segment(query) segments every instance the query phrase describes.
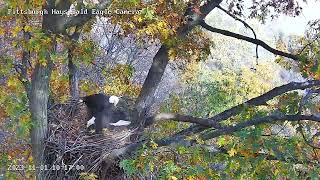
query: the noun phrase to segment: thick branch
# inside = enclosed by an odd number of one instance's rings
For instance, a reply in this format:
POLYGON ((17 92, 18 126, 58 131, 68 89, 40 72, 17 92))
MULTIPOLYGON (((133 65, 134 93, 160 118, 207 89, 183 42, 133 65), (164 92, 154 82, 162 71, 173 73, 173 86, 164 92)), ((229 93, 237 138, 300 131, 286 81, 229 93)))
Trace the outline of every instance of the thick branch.
POLYGON ((310 80, 312 81, 300 82, 291 82, 287 84, 274 88, 266 93, 259 96, 251 99, 239 105, 233 107, 218 114, 211 118, 209 118, 213 121, 220 121, 225 120, 231 117, 232 116, 236 115, 242 111, 244 107, 253 106, 257 106, 266 104, 266 102, 274 98, 275 97, 290 91, 297 90, 302 90, 316 86, 320 86, 320 80, 310 80))
MULTIPOLYGON (((229 12, 225 9, 220 6, 217 6, 218 8, 227 14, 234 19, 242 23, 245 27, 250 29, 251 30, 253 34, 255 39, 257 39, 257 36, 253 28, 247 23, 243 20, 237 17, 231 13, 229 12)), ((256 59, 258 59, 259 58, 258 53, 258 45, 256 45, 256 59)), ((257 64, 258 66, 258 62, 257 60, 257 64)))
POLYGON ((278 55, 293 59, 294 60, 299 60, 299 56, 288 53, 281 51, 278 50, 271 47, 264 42, 258 39, 251 38, 240 34, 234 33, 229 31, 216 28, 213 27, 209 25, 204 21, 204 20, 200 22, 200 25, 207 30, 211 32, 218 33, 227 36, 247 41, 260 46, 272 53, 278 55))
MULTIPOLYGON (((24 85, 27 92, 28 93, 30 93, 30 88, 31 84, 28 78, 27 70, 28 66, 28 62, 30 61, 30 52, 29 52, 25 50, 23 52, 22 62, 23 68, 21 71, 21 75, 22 81, 24 85)), ((28 42, 31 37, 29 32, 23 31, 24 36, 24 40, 28 42)))
POLYGON ((147 119, 146 124, 147 125, 148 125, 161 120, 170 120, 182 122, 188 122, 198 124, 204 126, 218 128, 222 127, 218 124, 218 123, 214 121, 210 121, 209 119, 199 118, 191 116, 177 114, 167 113, 162 113, 157 115, 156 115, 147 119))
MULTIPOLYGON (((313 121, 320 122, 320 116, 308 115, 272 115, 267 117, 257 118, 244 122, 240 123, 235 126, 228 126, 210 133, 204 134, 201 138, 208 139, 220 136, 226 134, 230 134, 232 133, 253 125, 257 125, 265 123, 271 123, 276 121, 285 120, 292 121, 309 120, 313 121)), ((104 160, 114 160, 121 156, 128 155, 134 152, 144 144, 150 142, 146 140, 134 143, 122 148, 113 150, 113 151, 104 155, 104 160)), ((173 144, 177 144, 187 146, 192 146, 197 143, 194 141, 185 140, 186 135, 178 135, 176 136, 172 136, 164 139, 156 140, 154 141, 160 146, 167 146, 173 144)), ((288 162, 289 159, 284 159, 280 158, 270 155, 262 153, 258 153, 256 155, 265 156, 267 160, 278 160, 288 162)), ((197 128, 193 125, 194 131, 189 131, 188 134, 189 135, 197 133, 201 131, 201 129, 197 128)), ((227 153, 227 150, 222 148, 218 148, 216 152, 223 153, 227 153)), ((289 160, 296 163, 303 163, 293 158, 289 160)), ((165 114, 162 116, 170 116, 165 114)), ((312 163, 311 161, 307 163, 312 163)))
POLYGON ((230 134, 231 134, 244 128, 249 127, 254 125, 258 125, 262 124, 275 122, 277 121, 281 121, 285 120, 290 121, 311 120, 310 121, 320 122, 320 116, 310 115, 303 115, 297 114, 299 115, 270 115, 270 116, 254 118, 254 119, 236 124, 235 126, 227 126, 217 130, 212 131, 214 132, 209 132, 202 135, 201 137, 205 140, 221 136, 221 135, 230 134))
MULTIPOLYGON (((139 112, 143 117, 143 112, 146 112, 148 107, 150 107, 155 92, 161 80, 169 60, 168 55, 168 48, 163 44, 155 56, 151 67, 149 71, 146 79, 144 83, 141 91, 136 103, 139 112)), ((189 32, 211 11, 220 4, 223 0, 210 0, 200 8, 201 14, 198 14, 198 12, 193 11, 189 14, 191 12, 186 12, 189 16, 194 16, 195 18, 191 21, 189 21, 184 25, 177 30, 177 37, 184 39, 188 32, 189 32)))
POLYGON ((184 122, 189 122, 198 124, 198 125, 210 127, 219 128, 220 126, 218 123, 240 113, 243 109, 244 108, 250 106, 257 106, 266 104, 266 102, 274 98, 275 97, 290 91, 299 89, 302 90, 316 86, 320 86, 320 81, 318 80, 310 80, 312 81, 300 82, 293 82, 274 88, 266 93, 259 96, 251 99, 243 103, 233 107, 218 114, 208 119, 199 118, 190 116, 186 116, 177 114, 172 114, 164 113, 148 118, 145 125, 149 125, 160 120, 172 120, 184 122))
POLYGON ((79 72, 77 67, 73 62, 73 56, 71 50, 72 49, 68 49, 68 61, 69 79, 69 88, 71 96, 72 99, 76 99, 79 98, 79 92, 80 94, 79 85, 79 78, 78 76, 79 72))
MULTIPOLYGON (((86 14, 80 14, 76 16, 72 16, 68 17, 65 13, 65 15, 55 14, 52 13, 52 10, 67 10, 71 7, 69 6, 71 5, 69 1, 58 1, 61 2, 55 5, 53 2, 49 3, 50 1, 46 4, 45 8, 49 13, 45 15, 44 14, 43 23, 43 29, 48 30, 52 32, 57 34, 59 33, 66 34, 65 30, 71 27, 77 26, 81 26, 83 25, 95 16, 96 15, 92 13, 92 9, 88 9, 88 13, 86 14)), ((94 9, 103 10, 107 7, 108 7, 111 2, 110 0, 107 0, 103 2, 97 7, 94 9)))
POLYGON ((84 14, 76 16, 69 17, 65 18, 63 24, 64 22, 63 27, 65 29, 67 29, 71 27, 77 26, 81 26, 85 24, 87 22, 96 15, 92 14, 91 10, 87 10, 89 11, 88 14, 84 14))
POLYGON ((166 67, 169 61, 168 54, 168 50, 165 45, 162 45, 153 60, 153 62, 150 69, 149 70, 147 77, 144 83, 137 101, 137 108, 139 112, 140 113, 141 113, 146 110, 147 107, 151 106, 151 103, 155 92, 159 84, 164 73, 166 67))
POLYGON ((294 90, 310 88, 316 86, 320 86, 320 80, 311 80, 313 81, 299 82, 292 82, 285 85, 280 86, 273 89, 264 94, 249 100, 239 105, 233 107, 208 119, 198 118, 190 116, 179 115, 175 114, 168 114, 164 113, 151 117, 146 120, 146 126, 150 125, 160 120, 173 120, 183 122, 189 122, 197 124, 197 125, 191 127, 184 130, 170 138, 165 141, 170 143, 174 141, 180 140, 188 134, 196 132, 201 132, 208 128, 208 127, 212 127, 217 129, 221 129, 219 122, 227 119, 233 116, 238 114, 242 111, 244 107, 253 106, 257 106, 266 104, 266 102, 281 94, 294 90))
MULTIPOLYGON (((74 64, 73 60, 73 56, 72 52, 74 48, 72 44, 69 48, 68 46, 68 61, 69 79, 69 88, 71 96, 71 99, 78 99, 79 97, 80 90, 79 89, 79 72, 78 67, 74 64)), ((79 27, 77 27, 75 32, 69 37, 71 42, 77 42, 80 36, 80 31, 79 27)))
MULTIPOLYGON (((227 119, 231 117, 240 113, 243 109, 243 107, 248 106, 257 106, 266 104, 266 102, 274 98, 275 97, 287 92, 294 90, 310 88, 316 86, 320 86, 320 81, 318 80, 316 81, 296 82, 292 82, 285 85, 280 86, 273 89, 264 94, 249 100, 244 103, 241 104, 233 107, 218 114, 210 118, 211 121, 216 123, 227 119)), ((174 140, 175 136, 180 137, 184 135, 186 136, 187 135, 191 132, 195 130, 198 132, 201 132, 209 128, 200 125, 196 125, 191 127, 190 127, 181 131, 172 137, 174 140)))
POLYGON ((222 2, 222 0, 209 0, 211 1, 207 1, 207 3, 206 3, 202 6, 200 8, 200 12, 205 16, 207 15, 222 2))

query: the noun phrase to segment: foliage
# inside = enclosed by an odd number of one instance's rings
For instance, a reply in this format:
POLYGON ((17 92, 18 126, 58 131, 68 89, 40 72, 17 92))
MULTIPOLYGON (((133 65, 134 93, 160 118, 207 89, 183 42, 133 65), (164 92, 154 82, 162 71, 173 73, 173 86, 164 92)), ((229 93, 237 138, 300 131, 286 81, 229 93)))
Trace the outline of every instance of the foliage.
POLYGON ((140 88, 138 85, 134 85, 130 80, 134 72, 134 69, 128 65, 123 65, 119 64, 109 72, 105 72, 105 76, 107 84, 104 88, 104 92, 108 94, 123 95, 128 95, 132 97, 137 97, 140 90, 140 88))
MULTIPOLYGON (((120 164, 127 174, 133 177, 156 177, 160 179, 260 179, 275 178, 273 179, 317 177, 320 172, 318 165, 320 150, 310 146, 310 142, 317 142, 316 138, 304 135, 303 132, 317 131, 320 127, 314 123, 289 122, 283 121, 272 125, 265 124, 244 128, 232 134, 221 136, 204 142, 198 135, 189 135, 186 140, 193 142, 197 145, 177 145, 161 147, 156 143, 156 139, 169 136, 189 126, 189 124, 170 121, 156 124, 146 136, 152 140, 137 151, 134 157, 122 160, 120 164)), ((1 52, 0 69, 0 125, 14 136, 6 139, 6 145, 0 156, 0 166, 7 167, 12 163, 17 164, 22 162, 28 165, 34 164, 29 146, 31 129, 37 130, 36 119, 31 119, 30 104, 30 84, 34 79, 38 66, 49 71, 50 77, 40 77, 50 79, 50 96, 57 103, 65 102, 70 98, 69 91, 68 76, 65 66, 72 60, 77 67, 100 66, 96 59, 102 49, 88 35, 95 22, 94 18, 80 24, 61 31, 52 32, 51 29, 43 29, 44 16, 40 14, 31 16, 23 15, 8 15, 10 9, 40 9, 49 2, 42 0, 21 0, 13 1, 5 0, 1 5, 0 30, 1 42, 4 42, 1 52), (81 39, 75 42, 72 38, 73 32, 81 32, 81 39), (18 146, 11 147, 12 143, 18 146)), ((270 82, 274 75, 271 66, 261 63, 257 69, 239 66, 235 69, 227 70, 216 69, 216 71, 204 70, 206 65, 203 61, 207 60, 209 55, 217 55, 211 50, 224 44, 222 40, 213 41, 201 28, 196 27, 183 37, 180 30, 189 20, 185 13, 189 8, 201 17, 200 6, 211 1, 186 1, 182 0, 164 1, 114 0, 107 9, 114 12, 120 9, 142 10, 136 14, 119 14, 108 17, 111 23, 122 27, 119 36, 133 35, 140 40, 137 44, 142 43, 156 42, 166 48, 167 57, 171 60, 189 62, 182 76, 183 91, 171 94, 169 99, 164 103, 161 112, 170 112, 206 118, 213 116, 247 100, 262 94, 273 86, 270 82)), ((291 47, 287 47, 282 39, 278 41, 276 49, 297 54, 300 61, 292 61, 278 56, 276 62, 288 69, 293 69, 309 79, 320 79, 319 20, 309 23, 309 30, 304 37, 292 37, 290 41, 291 47)), ((293 115, 303 112, 311 112, 319 113, 319 101, 314 99, 304 104, 301 100, 305 94, 301 92, 290 92, 282 95, 260 107, 244 107, 239 114, 220 123, 224 125, 232 125, 266 115, 281 113, 293 115)), ((81 79, 80 88, 82 93, 91 94, 103 91, 108 94, 138 96, 142 85, 133 84, 131 80, 135 71, 131 65, 120 63, 109 67, 101 66, 100 69, 106 83, 102 86, 97 82, 81 79)), ((302 9, 295 0, 283 1, 274 1, 254 0, 250 6, 248 18, 255 18, 263 22, 269 17, 274 18, 281 13, 293 16, 299 15, 302 9)), ((239 0, 226 0, 229 11, 233 14, 244 17, 245 1, 239 0)), ((77 9, 95 7, 94 3, 77 5, 77 9)), ((6 179, 19 179, 16 173, 7 172, 6 179)), ((98 179, 94 174, 80 174, 85 179, 98 179)), ((57 1, 53 5, 75 3, 75 1, 57 1)), ((26 172, 20 176, 31 177, 33 172, 26 172)), ((220 47, 219 51, 229 51, 220 47)), ((203 133, 212 132, 210 128, 203 133)))
POLYGON ((85 173, 81 173, 80 175, 83 180, 96 180, 97 179, 97 175, 93 174, 85 173))
MULTIPOLYGON (((200 143, 199 147, 176 146, 164 148, 152 148, 152 145, 140 154, 134 159, 122 161, 123 167, 128 174, 135 176, 141 174, 147 177, 154 173, 160 179, 169 179, 173 177, 180 179, 202 179, 231 178, 229 177, 249 179, 275 177, 275 178, 286 177, 294 178, 298 176, 309 176, 320 170, 316 165, 305 164, 304 160, 308 158, 312 153, 312 149, 303 143, 301 136, 295 136, 283 138, 276 135, 268 135, 273 126, 267 125, 262 125, 244 129, 232 135, 227 135, 205 142, 202 141, 195 136, 188 137, 200 143), (227 151, 224 153, 217 153, 211 148, 222 148, 227 151), (155 166, 152 171, 143 168, 151 164, 155 166), (273 160, 268 154, 282 160, 273 160), (296 161, 302 161, 303 163, 296 167, 296 161), (289 162, 284 161, 291 158, 289 162), (215 143, 217 147, 211 144, 215 143), (247 164, 243 167, 241 164, 247 164)), ((192 115, 198 117, 210 117, 223 111, 235 105, 259 94, 263 94, 272 85, 264 83, 271 77, 267 76, 269 69, 253 72, 244 68, 237 73, 227 71, 223 73, 203 70, 199 71, 200 64, 191 67, 184 76, 187 87, 183 92, 171 96, 161 111, 175 112, 175 113, 192 115)), ((164 136, 185 128, 186 124, 174 122, 163 122, 156 125, 153 129, 151 135, 155 138, 164 136)), ((295 114, 297 110, 297 102, 293 101, 300 96, 295 92, 280 97, 277 102, 271 102, 284 111, 295 114)), ((273 105, 267 108, 262 107, 260 108, 248 109, 239 115, 225 122, 225 123, 230 124, 240 121, 245 121, 257 116, 265 114, 273 109, 273 105)), ((277 133, 283 134, 282 129, 277 133)))

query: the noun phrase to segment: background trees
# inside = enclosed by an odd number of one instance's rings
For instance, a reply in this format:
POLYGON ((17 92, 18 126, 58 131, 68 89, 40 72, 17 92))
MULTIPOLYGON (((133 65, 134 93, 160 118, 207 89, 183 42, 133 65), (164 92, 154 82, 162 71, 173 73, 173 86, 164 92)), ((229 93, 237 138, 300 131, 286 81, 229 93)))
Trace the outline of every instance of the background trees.
MULTIPOLYGON (((247 4, 243 1, 172 1, 105 1, 98 3, 94 1, 6 1, 2 4, 1 29, 1 87, 0 114, 4 124, 11 124, 13 129, 18 129, 22 136, 30 133, 33 158, 29 160, 37 165, 43 164, 44 141, 47 134, 48 106, 78 97, 82 92, 87 94, 103 91, 114 94, 131 96, 136 98, 137 119, 135 123, 142 130, 155 122, 170 120, 188 122, 188 124, 167 122, 151 127, 157 130, 164 129, 167 134, 147 134, 147 141, 139 141, 121 149, 123 154, 138 150, 133 159, 122 161, 121 165, 129 175, 156 176, 165 178, 190 177, 202 178, 207 176, 220 177, 291 176, 317 176, 319 169, 316 165, 319 159, 318 137, 319 108, 317 98, 319 84, 318 42, 319 24, 318 20, 312 21, 305 37, 293 39, 289 48, 284 42, 278 41, 277 47, 268 44, 255 35, 251 36, 214 27, 206 18, 210 12, 219 10, 250 28, 242 19, 255 17, 263 23, 269 16, 274 17, 280 14, 295 16, 301 14, 301 9, 296 1, 257 1, 247 4), (267 65, 246 69, 241 68, 224 71, 202 70, 206 59, 219 57, 221 51, 229 51, 232 47, 225 49, 223 41, 209 39, 208 31, 255 44, 258 49, 263 48, 277 56, 277 62, 302 74, 305 82, 293 82, 277 87, 266 83, 268 74, 273 71, 267 65), (165 72, 171 71, 184 77, 180 85, 188 88, 180 88, 160 110, 152 106, 164 98, 157 98, 165 72), (141 14, 112 15, 105 18, 92 15, 92 8, 114 11, 118 9, 141 9, 141 14), (10 9, 46 9, 49 13, 45 15, 8 14, 10 9), (273 124, 293 129, 293 134, 285 138, 287 133, 274 133, 277 129, 273 124), (88 8, 88 14, 72 15, 71 6, 77 9, 88 8), (168 156, 164 157, 158 153, 167 153, 161 146, 178 149, 177 153, 168 152, 168 156), (50 13, 54 9, 69 11, 69 15, 54 15, 50 13), (141 67, 145 67, 141 78, 137 80, 141 67), (179 146, 168 146, 175 143, 179 146), (69 87, 69 92, 64 91, 69 87)), ((2 158, 5 165, 24 148, 20 146, 15 154, 6 150, 2 158)), ((43 178, 41 171, 36 171, 37 179, 43 178)), ((256 58, 260 57, 257 49, 256 58)), ((26 138, 27 145, 30 139, 26 138)))

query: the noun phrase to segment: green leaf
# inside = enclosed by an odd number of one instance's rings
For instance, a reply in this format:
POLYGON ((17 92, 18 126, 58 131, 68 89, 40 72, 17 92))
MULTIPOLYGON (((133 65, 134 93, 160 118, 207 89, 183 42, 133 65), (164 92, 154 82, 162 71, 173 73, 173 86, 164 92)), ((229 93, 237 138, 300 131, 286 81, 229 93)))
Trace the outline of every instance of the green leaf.
POLYGON ((155 14, 154 10, 151 9, 147 7, 147 8, 142 9, 141 13, 146 19, 151 20, 154 18, 154 14, 155 14))
POLYGON ((128 175, 132 175, 136 173, 137 171, 136 167, 135 166, 135 160, 134 160, 124 159, 126 160, 123 160, 120 162, 120 166, 128 175))
POLYGON ((217 143, 220 148, 222 146, 225 145, 225 138, 223 137, 219 137, 217 143))

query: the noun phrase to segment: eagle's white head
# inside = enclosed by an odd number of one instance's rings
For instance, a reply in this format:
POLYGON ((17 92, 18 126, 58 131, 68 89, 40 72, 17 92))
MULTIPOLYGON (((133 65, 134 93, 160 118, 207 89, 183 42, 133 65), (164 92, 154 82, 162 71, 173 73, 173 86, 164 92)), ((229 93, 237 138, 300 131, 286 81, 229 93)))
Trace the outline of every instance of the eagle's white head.
POLYGON ((117 105, 119 101, 119 97, 115 96, 110 96, 109 99, 109 103, 115 104, 113 105, 116 106, 117 105))

